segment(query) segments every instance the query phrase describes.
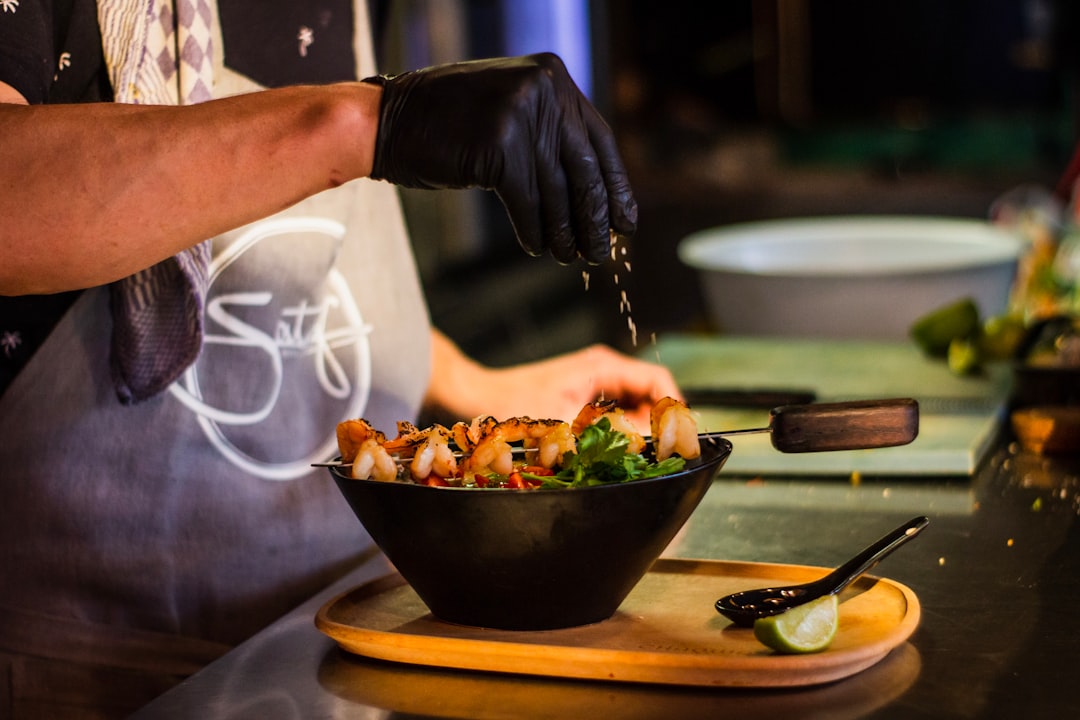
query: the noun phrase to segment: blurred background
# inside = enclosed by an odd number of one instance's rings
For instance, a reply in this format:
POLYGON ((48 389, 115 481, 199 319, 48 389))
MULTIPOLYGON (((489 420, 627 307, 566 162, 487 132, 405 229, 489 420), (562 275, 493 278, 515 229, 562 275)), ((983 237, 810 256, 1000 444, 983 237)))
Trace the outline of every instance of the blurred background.
POLYGON ((829 215, 900 214, 985 218, 994 199, 1016 186, 1034 184, 1052 188, 1069 161, 1077 135, 1076 8, 1064 0, 910 0, 882 3, 848 0, 745 0, 717 3, 681 0, 371 0, 380 70, 390 73, 458 60, 552 50, 562 56, 576 81, 605 115, 618 137, 639 204, 639 231, 616 262, 596 268, 530 259, 519 250, 502 207, 493 195, 479 191, 402 192, 434 323, 475 358, 497 366, 540 357, 599 341, 644 354, 655 333, 710 330, 697 277, 676 256, 677 242, 695 230, 747 221, 829 215))

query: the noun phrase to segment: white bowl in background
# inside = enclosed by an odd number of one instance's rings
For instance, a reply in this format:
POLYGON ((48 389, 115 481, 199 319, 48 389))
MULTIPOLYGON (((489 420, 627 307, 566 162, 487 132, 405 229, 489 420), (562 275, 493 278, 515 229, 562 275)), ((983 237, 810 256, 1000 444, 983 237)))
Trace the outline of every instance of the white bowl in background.
POLYGON ((734 335, 885 339, 906 339, 911 322, 923 314, 962 297, 974 298, 984 318, 1004 311, 1024 245, 1020 238, 986 221, 928 217, 881 216, 844 216, 767 221, 707 229, 687 236, 678 245, 679 260, 699 272, 706 305, 717 331, 734 335))

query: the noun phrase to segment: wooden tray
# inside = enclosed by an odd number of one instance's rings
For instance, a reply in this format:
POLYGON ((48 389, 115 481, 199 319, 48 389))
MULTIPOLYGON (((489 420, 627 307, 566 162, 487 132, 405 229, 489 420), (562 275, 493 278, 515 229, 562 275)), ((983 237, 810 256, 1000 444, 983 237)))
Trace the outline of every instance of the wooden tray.
POLYGON ((841 594, 840 623, 836 637, 826 652, 804 655, 778 655, 757 642, 751 630, 735 627, 712 608, 716 599, 731 592, 754 587, 802 582, 820 577, 826 569, 801 566, 674 559, 658 560, 609 620, 577 628, 529 632, 493 630, 445 623, 433 617, 414 591, 397 575, 359 586, 332 599, 318 611, 314 624, 346 651, 370 658, 426 666, 555 677, 692 686, 788 687, 812 685, 842 679, 870 667, 907 640, 918 624, 921 609, 915 595, 906 585, 866 575, 841 594))

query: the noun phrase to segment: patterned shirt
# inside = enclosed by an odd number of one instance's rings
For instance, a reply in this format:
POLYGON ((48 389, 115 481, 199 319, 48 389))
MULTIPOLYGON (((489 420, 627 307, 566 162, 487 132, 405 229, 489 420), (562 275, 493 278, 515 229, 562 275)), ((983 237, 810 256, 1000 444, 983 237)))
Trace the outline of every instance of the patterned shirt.
MULTIPOLYGON (((32 104, 111 101, 112 93, 104 63, 94 0, 0 0, 0 80, 15 88, 32 104)), ((81 292, 76 291, 43 296, 0 297, 0 395, 4 391, 81 292)))

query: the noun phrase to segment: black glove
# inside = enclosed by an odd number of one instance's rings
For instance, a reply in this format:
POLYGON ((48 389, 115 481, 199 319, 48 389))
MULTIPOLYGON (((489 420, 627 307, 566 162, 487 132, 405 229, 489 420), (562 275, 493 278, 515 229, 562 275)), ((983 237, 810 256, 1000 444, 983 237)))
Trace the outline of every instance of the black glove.
POLYGON ((601 263, 610 253, 610 229, 627 236, 636 230, 637 206, 611 130, 571 79, 561 59, 546 52, 532 56, 475 61, 438 66, 391 77, 368 78, 384 86, 372 177, 410 188, 456 188, 479 187, 495 191, 507 209, 521 247, 534 257, 548 249, 559 262, 569 263, 579 254, 590 263, 601 263))

